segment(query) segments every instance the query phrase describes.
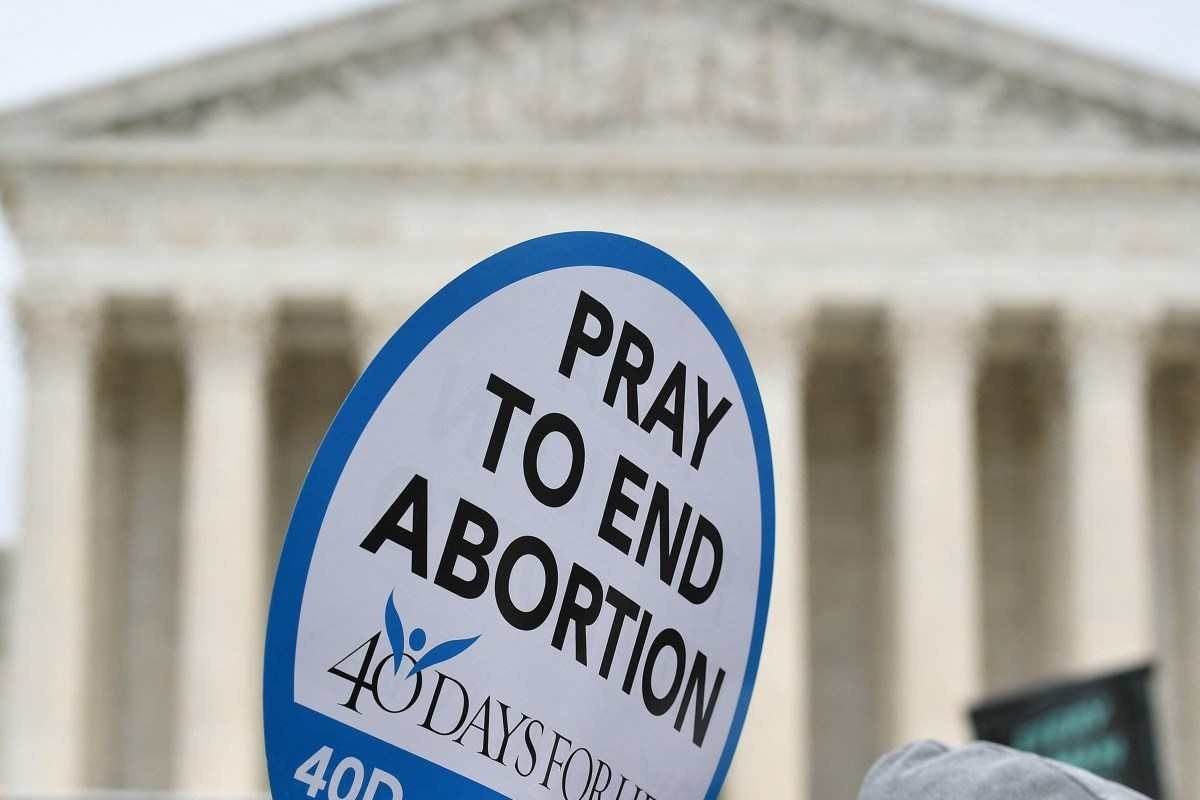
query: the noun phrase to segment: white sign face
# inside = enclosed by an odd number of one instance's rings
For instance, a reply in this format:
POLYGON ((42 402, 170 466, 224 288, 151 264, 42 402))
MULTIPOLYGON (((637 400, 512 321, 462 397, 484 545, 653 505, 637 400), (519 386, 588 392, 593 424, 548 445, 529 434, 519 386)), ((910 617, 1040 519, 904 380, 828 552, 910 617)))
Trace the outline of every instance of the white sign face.
POLYGON ((289 529, 272 603, 264 689, 270 775, 274 796, 377 800, 424 797, 618 800, 715 797, 733 753, 756 671, 769 592, 773 520, 769 455, 762 409, 745 354, 715 300, 689 271, 649 245, 607 234, 560 234, 513 247, 463 274, 414 315, 380 353, 351 393, 318 453, 289 529))

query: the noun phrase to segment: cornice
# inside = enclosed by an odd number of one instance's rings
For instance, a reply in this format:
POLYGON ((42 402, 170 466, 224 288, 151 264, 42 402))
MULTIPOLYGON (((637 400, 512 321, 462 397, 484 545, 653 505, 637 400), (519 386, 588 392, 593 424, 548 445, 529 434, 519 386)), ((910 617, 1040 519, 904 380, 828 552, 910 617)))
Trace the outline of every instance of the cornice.
POLYGON ((961 182, 1014 182, 1148 184, 1189 187, 1200 183, 1200 151, 1072 151, 938 150, 882 148, 811 149, 786 147, 678 147, 557 144, 553 145, 415 145, 376 143, 198 142, 109 139, 74 142, 7 142, 0 145, 0 182, 25 173, 54 172, 133 173, 148 171, 223 173, 361 173, 463 178, 516 177, 546 182, 583 178, 633 178, 678 179, 715 178, 792 181, 834 179, 858 182, 917 180, 961 182))

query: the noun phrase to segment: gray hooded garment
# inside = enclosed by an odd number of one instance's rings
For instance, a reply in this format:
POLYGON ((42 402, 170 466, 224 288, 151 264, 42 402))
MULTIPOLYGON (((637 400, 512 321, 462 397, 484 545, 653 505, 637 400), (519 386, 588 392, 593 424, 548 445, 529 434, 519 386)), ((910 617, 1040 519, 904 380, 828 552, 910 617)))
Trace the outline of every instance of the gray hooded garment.
POLYGON ((994 744, 979 742, 955 750, 933 741, 922 741, 908 745, 881 758, 869 771, 860 790, 859 800, 1147 800, 1144 795, 1059 762, 994 744))

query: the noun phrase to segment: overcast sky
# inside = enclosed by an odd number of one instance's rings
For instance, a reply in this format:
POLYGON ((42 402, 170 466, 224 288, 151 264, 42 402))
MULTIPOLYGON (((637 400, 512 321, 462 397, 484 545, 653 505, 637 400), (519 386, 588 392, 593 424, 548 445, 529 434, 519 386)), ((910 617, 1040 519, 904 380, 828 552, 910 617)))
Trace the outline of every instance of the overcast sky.
MULTIPOLYGON (((0 108, 13 106, 280 30, 378 3, 374 0, 174 0, 0 0, 0 108)), ((1200 0, 942 0, 941 4, 992 17, 1169 74, 1200 81, 1200 0)), ((0 543, 16 532, 18 521, 19 476, 22 459, 23 398, 22 382, 11 314, 6 305, 0 312, 0 543)), ((10 288, 20 272, 19 262, 0 218, 0 289, 10 288)))

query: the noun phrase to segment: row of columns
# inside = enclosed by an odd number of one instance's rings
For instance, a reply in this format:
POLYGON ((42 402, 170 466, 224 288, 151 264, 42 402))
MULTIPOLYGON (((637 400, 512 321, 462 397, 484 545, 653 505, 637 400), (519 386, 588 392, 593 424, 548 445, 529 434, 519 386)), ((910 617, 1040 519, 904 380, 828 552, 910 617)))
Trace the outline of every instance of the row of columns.
MULTIPOLYGON (((890 519, 893 529, 891 623, 890 709, 881 709, 887 739, 895 744, 924 737, 959 742, 969 738, 965 710, 984 693, 975 406, 982 315, 960 307, 910 307, 890 310, 889 321, 894 377, 893 491, 890 519)), ((1060 660, 1063 668, 1084 671, 1105 668, 1146 658, 1152 653, 1151 554, 1148 506, 1145 319, 1110 309, 1067 317, 1065 328, 1069 417, 1067 524, 1060 660)), ((776 554, 773 597, 758 683, 727 792, 735 800, 762 796, 808 798, 810 726, 808 671, 807 548, 803 414, 812 317, 800 317, 765 325, 758 319, 739 323, 758 379, 771 434, 776 486, 776 554)))
MULTIPOLYGON (((267 376, 272 324, 270 304, 240 297, 212 297, 182 308, 188 378, 176 788, 196 792, 242 792, 262 785, 260 695, 266 541, 267 376)), ((979 318, 956 308, 893 311, 895 382, 894 586, 891 739, 965 738, 964 708, 982 692, 974 412, 979 318)), ((14 790, 73 791, 87 784, 85 699, 90 630, 88 620, 94 516, 91 493, 93 384, 101 314, 95 299, 61 297, 25 306, 29 387, 27 498, 15 620, 13 708, 5 772, 14 790)), ((1140 321, 1115 314, 1072 317, 1067 335, 1071 440, 1065 643, 1070 666, 1090 669, 1150 653, 1150 575, 1145 462, 1144 358, 1140 321)), ((772 437, 777 503, 775 586, 759 683, 730 785, 734 797, 805 797, 809 737, 804 442, 804 384, 812 323, 810 319, 740 325, 758 376, 772 437)), ((354 318, 364 364, 405 317, 398 307, 377 300, 354 318)))
MULTIPOLYGON (((181 566, 175 788, 191 792, 241 794, 264 787, 261 716, 262 643, 269 586, 265 583, 267 548, 267 391, 274 313, 266 299, 231 294, 191 298, 179 308, 187 378, 181 566)), ((104 310, 97 296, 40 296, 19 304, 25 334, 29 401, 25 512, 17 581, 10 719, 5 721, 4 774, 12 790, 46 793, 73 792, 88 785, 89 740, 96 735, 86 718, 89 655, 102 632, 89 625, 96 535, 93 491, 95 374, 104 310)), ((408 314, 403 304, 377 301, 363 302, 354 319, 357 355, 364 366, 408 314)))

